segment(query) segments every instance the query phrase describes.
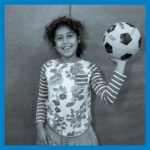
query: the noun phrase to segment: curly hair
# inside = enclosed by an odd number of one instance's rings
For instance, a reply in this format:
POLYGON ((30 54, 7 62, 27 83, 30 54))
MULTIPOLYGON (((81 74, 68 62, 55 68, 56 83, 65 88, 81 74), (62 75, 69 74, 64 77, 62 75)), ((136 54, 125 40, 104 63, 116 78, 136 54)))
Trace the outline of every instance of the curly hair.
POLYGON ((61 17, 57 17, 59 18, 54 20, 47 26, 45 26, 44 39, 45 41, 49 42, 52 47, 56 46, 55 45, 55 41, 54 40, 56 32, 57 29, 63 26, 66 26, 67 27, 76 33, 78 40, 80 37, 80 43, 78 45, 76 52, 76 56, 79 57, 83 54, 83 50, 85 49, 85 45, 82 39, 85 31, 84 29, 84 25, 79 21, 75 20, 71 18, 68 18, 65 16, 61 17))

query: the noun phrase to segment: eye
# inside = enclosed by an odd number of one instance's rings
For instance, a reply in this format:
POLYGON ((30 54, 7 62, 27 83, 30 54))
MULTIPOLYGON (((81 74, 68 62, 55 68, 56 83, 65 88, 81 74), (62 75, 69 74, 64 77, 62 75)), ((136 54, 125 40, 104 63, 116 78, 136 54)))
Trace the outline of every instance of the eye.
POLYGON ((63 37, 59 37, 55 40, 61 40, 62 38, 63 37))
POLYGON ((69 39, 70 38, 74 36, 71 34, 68 35, 69 39))

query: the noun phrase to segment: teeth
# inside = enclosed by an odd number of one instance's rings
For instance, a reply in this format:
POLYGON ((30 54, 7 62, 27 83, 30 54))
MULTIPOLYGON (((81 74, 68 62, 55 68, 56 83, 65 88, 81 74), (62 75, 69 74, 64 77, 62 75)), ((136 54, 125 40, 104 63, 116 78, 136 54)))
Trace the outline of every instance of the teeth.
POLYGON ((69 50, 70 47, 65 47, 64 50, 69 50))

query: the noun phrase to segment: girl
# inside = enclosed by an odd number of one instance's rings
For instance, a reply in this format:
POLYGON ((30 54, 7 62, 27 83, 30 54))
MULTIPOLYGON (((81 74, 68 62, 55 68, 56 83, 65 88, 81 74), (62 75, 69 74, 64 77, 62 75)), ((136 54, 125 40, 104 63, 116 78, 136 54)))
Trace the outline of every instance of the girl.
POLYGON ((102 101, 103 101, 107 104, 112 104, 116 100, 117 96, 126 76, 123 75, 126 62, 118 59, 109 58, 116 64, 116 68, 113 75, 110 83, 106 84, 101 75, 100 71, 96 65, 86 60, 80 59, 80 56, 83 52, 84 45, 82 41, 82 35, 84 32, 84 27, 80 21, 75 20, 68 18, 64 16, 59 18, 55 20, 46 28, 45 33, 45 39, 50 42, 53 47, 57 50, 61 57, 57 59, 50 60, 43 64, 41 70, 39 88, 39 94, 37 104, 36 117, 37 137, 36 144, 39 145, 99 145, 96 137, 91 125, 91 92, 90 88, 92 88, 102 101))

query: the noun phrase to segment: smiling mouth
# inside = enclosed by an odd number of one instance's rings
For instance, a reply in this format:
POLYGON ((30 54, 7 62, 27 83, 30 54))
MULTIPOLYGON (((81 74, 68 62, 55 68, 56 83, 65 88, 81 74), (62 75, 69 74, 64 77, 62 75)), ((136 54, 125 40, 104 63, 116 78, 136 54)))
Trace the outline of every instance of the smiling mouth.
POLYGON ((63 50, 67 51, 70 50, 71 47, 67 47, 63 48, 63 50))

